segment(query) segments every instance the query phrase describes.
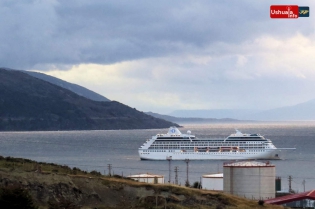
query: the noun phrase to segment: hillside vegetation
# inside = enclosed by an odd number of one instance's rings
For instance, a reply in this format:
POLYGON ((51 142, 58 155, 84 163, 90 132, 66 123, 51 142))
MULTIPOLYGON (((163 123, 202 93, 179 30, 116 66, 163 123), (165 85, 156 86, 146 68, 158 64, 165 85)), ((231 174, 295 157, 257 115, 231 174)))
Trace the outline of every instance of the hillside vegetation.
POLYGON ((34 204, 40 208, 68 208, 77 209, 82 208, 115 209, 113 208, 122 209, 128 208, 143 209, 153 208, 158 209, 166 208, 181 209, 195 208, 206 209, 231 209, 236 208, 243 209, 250 208, 273 209, 279 209, 284 207, 271 205, 259 205, 257 201, 250 200, 214 191, 201 190, 171 185, 162 185, 141 183, 118 176, 104 176, 96 171, 86 172, 76 168, 70 168, 67 166, 37 162, 25 159, 6 157, 8 158, 0 157, 0 189, 8 191, 12 188, 22 189, 30 195, 34 204))
POLYGON ((31 130, 85 130, 98 129, 102 130, 115 129, 137 129, 160 128, 165 128, 178 125, 161 119, 155 118, 137 110, 115 101, 107 102, 103 102, 93 101, 80 96, 68 90, 18 71, 1 69, 0 67, 0 130, 10 131, 31 130))

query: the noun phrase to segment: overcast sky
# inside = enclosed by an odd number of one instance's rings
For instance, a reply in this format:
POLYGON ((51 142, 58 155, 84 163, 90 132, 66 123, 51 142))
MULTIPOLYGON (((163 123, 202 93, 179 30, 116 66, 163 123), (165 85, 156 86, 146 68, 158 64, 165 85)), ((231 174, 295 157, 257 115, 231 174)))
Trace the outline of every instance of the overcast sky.
POLYGON ((141 0, 58 0, 0 0, 0 66, 14 69, 39 71, 88 88, 112 100, 118 101, 142 111, 151 111, 159 113, 168 113, 174 110, 183 109, 266 109, 295 104, 315 99, 315 12, 315 4, 313 0, 294 1, 242 0, 235 1, 227 0, 161 0, 157 1, 141 0), (310 7, 310 17, 294 19, 271 19, 269 14, 270 6, 276 4, 293 4, 310 7))

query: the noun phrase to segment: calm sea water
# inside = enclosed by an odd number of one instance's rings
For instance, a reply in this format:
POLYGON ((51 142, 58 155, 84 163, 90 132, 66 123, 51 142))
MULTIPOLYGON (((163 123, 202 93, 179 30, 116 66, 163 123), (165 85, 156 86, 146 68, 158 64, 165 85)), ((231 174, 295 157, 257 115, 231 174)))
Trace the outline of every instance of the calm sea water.
MULTIPOLYGON (((108 173, 107 165, 112 164, 112 170, 115 174, 124 175, 143 173, 151 173, 165 175, 165 181, 169 181, 169 166, 168 161, 141 161, 136 150, 143 144, 145 140, 158 133, 166 133, 168 129, 150 129, 148 130, 87 131, 66 131, 44 132, 0 132, 0 155, 7 157, 8 156, 26 158, 38 161, 55 163, 78 168, 89 171, 95 170, 108 173)), ((301 192, 304 190, 302 182, 306 181, 306 190, 315 189, 315 122, 293 122, 283 123, 245 123, 223 124, 208 124, 198 125, 188 124, 179 129, 185 134, 190 129, 198 138, 207 137, 220 137, 224 138, 233 133, 235 128, 240 130, 245 133, 259 133, 272 140, 275 146, 283 148, 295 147, 296 150, 286 152, 285 159, 270 162, 276 166, 276 174, 282 178, 282 190, 288 189, 288 175, 293 176, 292 188, 301 192)), ((222 172, 224 161, 191 161, 189 164, 189 181, 192 183, 199 180, 203 174, 222 172)), ((186 178, 186 163, 183 161, 171 161, 171 182, 175 181, 174 169, 177 165, 179 170, 178 174, 179 180, 183 185, 186 178)))

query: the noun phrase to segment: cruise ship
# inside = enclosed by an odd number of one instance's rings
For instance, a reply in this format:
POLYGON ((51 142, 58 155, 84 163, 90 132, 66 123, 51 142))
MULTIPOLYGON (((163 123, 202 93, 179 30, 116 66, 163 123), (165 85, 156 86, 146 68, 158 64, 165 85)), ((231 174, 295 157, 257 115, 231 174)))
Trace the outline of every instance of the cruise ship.
POLYGON ((242 133, 238 130, 226 138, 217 139, 215 138, 197 138, 191 134, 191 131, 187 131, 187 134, 183 134, 175 127, 170 127, 167 134, 158 134, 145 142, 138 150, 141 160, 187 160, 185 159, 194 160, 227 160, 250 159, 281 159, 281 150, 286 149, 296 149, 294 148, 277 148, 273 145, 272 141, 259 134, 246 134, 242 133))

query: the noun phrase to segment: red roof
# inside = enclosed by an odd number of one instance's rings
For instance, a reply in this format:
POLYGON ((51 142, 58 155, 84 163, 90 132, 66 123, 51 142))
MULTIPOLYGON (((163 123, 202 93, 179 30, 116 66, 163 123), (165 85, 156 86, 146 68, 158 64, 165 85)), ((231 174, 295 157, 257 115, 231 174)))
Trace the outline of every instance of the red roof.
POLYGON ((278 205, 283 204, 300 200, 306 199, 310 199, 315 200, 315 190, 310 190, 312 191, 309 191, 301 193, 288 195, 271 199, 266 200, 263 202, 270 204, 276 204, 278 205))

